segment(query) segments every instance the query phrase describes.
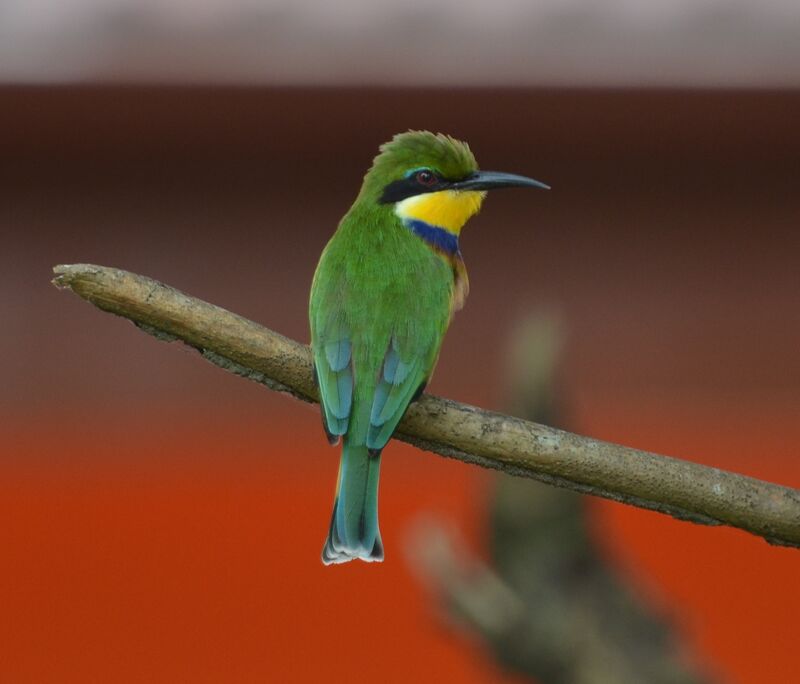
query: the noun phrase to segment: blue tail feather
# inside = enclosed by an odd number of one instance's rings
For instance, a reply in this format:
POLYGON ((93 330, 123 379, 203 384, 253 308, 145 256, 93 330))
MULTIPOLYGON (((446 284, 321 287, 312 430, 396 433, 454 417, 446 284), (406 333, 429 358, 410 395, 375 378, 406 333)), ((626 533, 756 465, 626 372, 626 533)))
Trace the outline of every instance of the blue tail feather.
POLYGON ((347 562, 357 558, 368 562, 383 561, 383 548, 378 523, 378 493, 380 454, 372 455, 365 445, 352 445, 345 440, 341 459, 337 492, 328 536, 322 554, 323 563, 327 564, 347 562))

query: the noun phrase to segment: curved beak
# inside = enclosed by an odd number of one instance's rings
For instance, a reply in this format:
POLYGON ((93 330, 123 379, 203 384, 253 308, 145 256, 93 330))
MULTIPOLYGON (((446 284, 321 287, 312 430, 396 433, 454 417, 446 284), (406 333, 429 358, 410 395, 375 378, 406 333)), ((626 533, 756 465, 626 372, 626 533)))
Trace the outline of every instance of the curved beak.
POLYGON ((450 188, 457 190, 486 190, 509 187, 532 187, 550 190, 550 186, 538 181, 524 176, 508 173, 489 171, 477 171, 466 179, 452 183, 450 188))

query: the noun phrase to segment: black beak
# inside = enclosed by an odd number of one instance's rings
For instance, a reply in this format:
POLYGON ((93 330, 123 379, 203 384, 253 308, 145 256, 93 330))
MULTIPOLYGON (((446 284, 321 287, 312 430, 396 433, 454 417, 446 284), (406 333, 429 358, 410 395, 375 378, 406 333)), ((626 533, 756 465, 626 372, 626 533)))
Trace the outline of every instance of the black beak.
POLYGON ((519 175, 500 172, 488 171, 477 171, 467 178, 463 180, 455 182, 450 185, 450 189, 461 190, 486 190, 509 187, 534 187, 544 189, 550 189, 550 186, 543 183, 527 177, 519 175))

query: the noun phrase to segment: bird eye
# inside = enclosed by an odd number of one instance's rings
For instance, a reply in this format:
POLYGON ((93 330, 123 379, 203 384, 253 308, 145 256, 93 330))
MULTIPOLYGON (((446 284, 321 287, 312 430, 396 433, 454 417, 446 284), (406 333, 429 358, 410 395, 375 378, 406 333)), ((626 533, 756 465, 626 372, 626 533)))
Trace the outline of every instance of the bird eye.
POLYGON ((419 171, 415 174, 415 178, 418 183, 423 186, 430 187, 436 184, 437 180, 436 175, 429 170, 424 169, 419 171))

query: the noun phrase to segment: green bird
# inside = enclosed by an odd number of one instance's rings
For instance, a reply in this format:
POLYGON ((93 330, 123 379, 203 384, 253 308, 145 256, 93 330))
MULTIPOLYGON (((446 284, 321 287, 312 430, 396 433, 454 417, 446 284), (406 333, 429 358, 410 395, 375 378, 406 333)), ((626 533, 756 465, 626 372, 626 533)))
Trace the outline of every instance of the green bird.
POLYGON ((380 562, 385 557, 378 524, 378 488, 381 453, 411 402, 420 396, 433 372, 444 336, 454 312, 463 306, 468 290, 468 280, 458 241, 462 227, 480 208, 488 189, 517 186, 548 188, 542 183, 519 175, 480 171, 467 144, 445 135, 411 130, 382 145, 363 181, 360 192, 323 252, 312 283, 309 312, 315 377, 320 391, 323 425, 331 445, 344 439, 331 524, 321 558, 326 565, 357 559, 380 562))

